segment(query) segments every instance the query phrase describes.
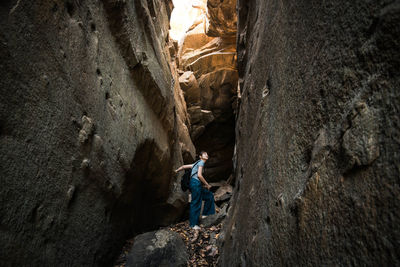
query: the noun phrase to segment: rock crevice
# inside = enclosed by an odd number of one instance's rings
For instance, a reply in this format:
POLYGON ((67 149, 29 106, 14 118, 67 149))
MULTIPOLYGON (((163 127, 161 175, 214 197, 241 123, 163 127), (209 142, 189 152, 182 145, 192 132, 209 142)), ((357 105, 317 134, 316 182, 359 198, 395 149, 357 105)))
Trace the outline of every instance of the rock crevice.
POLYGON ((179 43, 179 50, 177 54, 177 64, 181 74, 179 81, 184 94, 190 119, 190 135, 198 151, 203 150, 209 152, 210 158, 205 169, 205 177, 211 181, 227 180, 232 171, 232 159, 235 136, 234 132, 237 97, 237 83, 238 77, 236 67, 236 48, 235 44, 236 22, 235 5, 234 1, 217 2, 203 1, 197 7, 203 10, 202 14, 188 30, 183 38, 179 43))

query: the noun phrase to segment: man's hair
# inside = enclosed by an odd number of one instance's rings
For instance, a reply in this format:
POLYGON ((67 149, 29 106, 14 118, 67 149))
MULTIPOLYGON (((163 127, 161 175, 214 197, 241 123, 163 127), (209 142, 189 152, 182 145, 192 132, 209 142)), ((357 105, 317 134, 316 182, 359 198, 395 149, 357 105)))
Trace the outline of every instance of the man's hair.
POLYGON ((205 151, 201 151, 199 154, 199 156, 203 155, 203 154, 208 152, 205 151))

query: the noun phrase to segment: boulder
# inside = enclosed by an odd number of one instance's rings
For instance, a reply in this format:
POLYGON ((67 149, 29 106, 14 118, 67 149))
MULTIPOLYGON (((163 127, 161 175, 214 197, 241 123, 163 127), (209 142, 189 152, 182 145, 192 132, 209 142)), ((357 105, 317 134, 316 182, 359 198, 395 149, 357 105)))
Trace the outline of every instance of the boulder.
POLYGON ((133 245, 127 257, 126 267, 142 267, 152 266, 156 267, 160 266, 171 267, 182 267, 186 266, 189 259, 186 246, 180 235, 175 232, 168 230, 159 230, 157 231, 149 232, 136 236, 133 242, 133 245))
POLYGON ((228 205, 226 202, 225 205, 222 206, 219 212, 212 215, 209 215, 204 218, 201 218, 200 220, 200 224, 205 227, 210 227, 216 225, 217 225, 222 222, 225 218, 227 214, 227 209, 228 205))
POLYGON ((199 124, 205 126, 212 122, 214 119, 213 113, 212 112, 208 110, 204 110, 199 106, 192 106, 188 108, 188 112, 190 117, 191 124, 194 125, 199 124))
POLYGON ((179 78, 179 83, 182 90, 183 90, 185 99, 188 106, 189 107, 193 105, 199 105, 200 103, 200 91, 198 83, 196 77, 194 76, 192 71, 185 71, 179 78))
POLYGON ((217 190, 214 194, 214 198, 216 203, 223 202, 230 199, 232 195, 233 190, 232 186, 228 184, 225 184, 223 185, 217 189, 217 190))

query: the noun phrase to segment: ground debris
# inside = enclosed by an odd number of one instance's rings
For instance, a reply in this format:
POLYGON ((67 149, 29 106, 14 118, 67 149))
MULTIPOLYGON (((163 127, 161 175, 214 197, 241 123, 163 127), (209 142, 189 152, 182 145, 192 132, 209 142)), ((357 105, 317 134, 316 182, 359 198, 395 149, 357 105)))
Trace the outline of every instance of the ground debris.
POLYGON ((218 249, 216 245, 216 238, 218 237, 221 227, 221 223, 216 226, 206 227, 202 227, 198 233, 198 237, 196 238, 196 231, 191 229, 187 221, 168 227, 170 228, 167 228, 180 234, 186 244, 190 259, 187 266, 217 266, 218 256, 219 258, 219 253, 218 249), (195 239, 194 241, 191 240, 195 239))
MULTIPOLYGON (((189 225, 188 221, 184 221, 170 226, 163 229, 168 229, 177 233, 181 236, 183 240, 186 245, 189 256, 189 260, 187 264, 188 267, 199 266, 217 266, 217 262, 219 257, 219 251, 216 245, 216 239, 218 238, 221 227, 221 223, 215 226, 207 227, 201 227, 201 230, 198 231, 196 237, 196 231, 191 229, 189 225)), ((134 238, 128 240, 123 248, 122 252, 115 263, 113 267, 125 267, 128 254, 133 245, 134 238)))

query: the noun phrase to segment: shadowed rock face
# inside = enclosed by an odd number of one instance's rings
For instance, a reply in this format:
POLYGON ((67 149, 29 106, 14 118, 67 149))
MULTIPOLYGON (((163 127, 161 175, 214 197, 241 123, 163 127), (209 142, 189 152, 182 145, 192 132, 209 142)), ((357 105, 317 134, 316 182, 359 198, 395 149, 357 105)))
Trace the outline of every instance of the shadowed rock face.
POLYGON ((235 136, 234 132, 235 122, 234 115, 237 96, 237 83, 238 77, 236 67, 236 46, 235 42, 236 24, 235 5, 234 1, 217 2, 207 1, 202 8, 209 13, 203 13, 203 19, 199 18, 187 32, 179 47, 178 57, 179 67, 184 72, 178 80, 184 93, 190 119, 190 134, 198 152, 205 150, 210 154, 210 160, 206 163, 205 176, 208 181, 227 180, 232 170, 232 160, 235 136))
POLYGON ((186 201, 171 171, 183 162, 182 157, 193 160, 194 150, 187 127, 188 117, 174 68, 169 66, 168 30, 171 1, 119 1, 105 0, 100 2, 90 1, 6 1, 1 3, 0 46, 1 99, 0 112, 0 247, 0 266, 108 266, 119 251, 124 241, 135 233, 174 221, 182 214, 186 201))
POLYGON ((400 108, 399 81, 400 54, 398 49, 400 42, 400 6, 398 1, 256 1, 238 0, 238 31, 237 44, 241 102, 236 128, 236 145, 235 168, 236 184, 233 202, 224 231, 225 238, 221 259, 222 266, 266 266, 399 265, 398 241, 400 237, 399 196, 400 129, 399 112, 400 108))

